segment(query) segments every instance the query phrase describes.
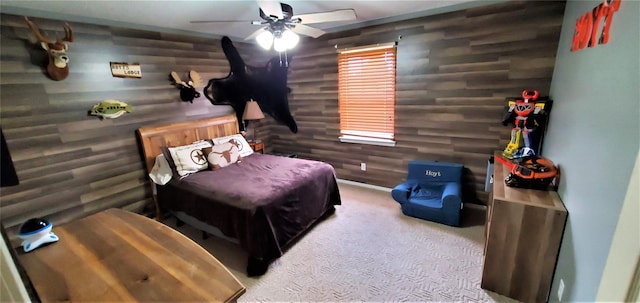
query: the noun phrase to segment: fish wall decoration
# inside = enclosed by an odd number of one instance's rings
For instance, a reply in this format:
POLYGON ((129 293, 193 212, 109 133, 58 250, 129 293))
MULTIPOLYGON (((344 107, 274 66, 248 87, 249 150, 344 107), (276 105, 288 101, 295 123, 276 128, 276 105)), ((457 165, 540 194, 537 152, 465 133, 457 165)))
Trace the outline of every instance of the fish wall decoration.
POLYGON ((125 113, 129 113, 132 112, 132 106, 120 101, 109 99, 110 100, 105 100, 93 106, 89 114, 91 115, 98 116, 101 118, 112 119, 117 118, 121 116, 125 113))

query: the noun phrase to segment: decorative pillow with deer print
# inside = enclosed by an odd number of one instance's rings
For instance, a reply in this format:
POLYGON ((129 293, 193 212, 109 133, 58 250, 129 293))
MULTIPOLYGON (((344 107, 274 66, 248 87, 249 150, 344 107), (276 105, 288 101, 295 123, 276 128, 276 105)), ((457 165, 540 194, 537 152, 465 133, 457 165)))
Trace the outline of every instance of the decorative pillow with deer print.
POLYGON ((207 157, 208 162, 210 170, 216 170, 230 165, 241 161, 242 157, 240 154, 238 144, 234 144, 234 142, 224 142, 226 143, 217 144, 212 147, 207 147, 202 150, 207 157))

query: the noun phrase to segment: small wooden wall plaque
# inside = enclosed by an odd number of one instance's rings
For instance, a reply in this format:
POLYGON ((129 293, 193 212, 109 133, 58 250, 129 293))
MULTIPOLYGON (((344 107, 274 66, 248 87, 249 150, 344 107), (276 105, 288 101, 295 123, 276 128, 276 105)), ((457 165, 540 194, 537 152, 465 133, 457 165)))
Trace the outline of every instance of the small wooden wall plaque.
POLYGON ((125 62, 110 62, 111 71, 113 77, 128 78, 142 78, 140 64, 134 63, 130 64, 125 62))

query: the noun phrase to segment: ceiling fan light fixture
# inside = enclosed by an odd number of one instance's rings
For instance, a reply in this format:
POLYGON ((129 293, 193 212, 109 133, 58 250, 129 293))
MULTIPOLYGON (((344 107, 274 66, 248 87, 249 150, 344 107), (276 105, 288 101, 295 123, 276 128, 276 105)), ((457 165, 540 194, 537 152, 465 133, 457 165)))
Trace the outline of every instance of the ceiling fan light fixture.
POLYGON ((276 32, 274 36, 273 43, 274 51, 281 52, 292 49, 296 46, 300 39, 298 35, 289 29, 280 32, 276 32))
POLYGON ((280 52, 287 50, 287 44, 284 38, 282 37, 275 37, 273 41, 273 46, 275 51, 280 52))
POLYGON ((269 30, 265 29, 264 32, 260 33, 256 38, 257 43, 263 48, 266 50, 269 50, 274 42, 274 36, 269 30))
POLYGON ((300 39, 298 35, 292 31, 290 30, 285 30, 282 35, 282 39, 284 40, 286 47, 286 49, 293 49, 298 43, 300 39))

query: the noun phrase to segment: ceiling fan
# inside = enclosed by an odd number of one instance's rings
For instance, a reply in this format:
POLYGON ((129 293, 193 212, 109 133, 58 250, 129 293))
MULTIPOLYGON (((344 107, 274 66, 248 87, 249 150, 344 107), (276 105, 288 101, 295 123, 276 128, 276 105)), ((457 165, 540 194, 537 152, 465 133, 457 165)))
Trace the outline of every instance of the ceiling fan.
MULTIPOLYGON (((255 38, 262 47, 269 50, 273 44, 275 51, 281 52, 294 47, 297 43, 299 39, 298 34, 316 38, 326 33, 322 30, 305 24, 355 20, 356 16, 354 9, 344 9, 326 12, 294 15, 292 6, 284 3, 264 0, 257 0, 259 7, 259 15, 262 21, 251 21, 251 24, 263 26, 244 39, 250 40, 255 38)), ((191 23, 235 22, 248 22, 246 21, 191 21, 191 23)))

